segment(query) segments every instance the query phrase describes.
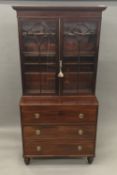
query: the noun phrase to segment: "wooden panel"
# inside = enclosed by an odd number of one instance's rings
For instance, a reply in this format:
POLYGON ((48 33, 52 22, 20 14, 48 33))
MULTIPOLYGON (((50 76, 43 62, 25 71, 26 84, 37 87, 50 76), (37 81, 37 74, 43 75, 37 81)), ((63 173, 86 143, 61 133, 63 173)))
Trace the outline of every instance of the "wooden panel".
POLYGON ((92 110, 86 109, 82 110, 78 109, 74 111, 73 112, 73 108, 72 111, 68 110, 67 111, 65 110, 61 111, 63 110, 54 111, 54 109, 53 108, 48 110, 46 106, 44 111, 37 110, 33 111, 30 111, 30 107, 29 106, 29 111, 22 111, 22 120, 24 124, 29 123, 41 124, 42 123, 72 123, 81 122, 85 122, 89 121, 92 122, 96 121, 97 115, 96 116, 97 112, 97 110, 96 109, 92 110), (39 118, 36 117, 36 114, 39 114, 39 118), (83 117, 79 117, 81 116, 82 113, 83 115, 83 117))
POLYGON ((70 126, 72 125, 67 126, 61 125, 62 126, 58 126, 52 125, 54 126, 49 125, 37 126, 26 126, 23 128, 24 138, 27 138, 32 140, 36 139, 49 138, 69 138, 70 140, 70 138, 74 139, 72 138, 81 139, 94 139, 95 137, 95 129, 96 129, 94 125, 86 124, 88 125, 78 125, 70 126))
POLYGON ((31 110, 31 108, 35 109, 40 106, 40 109, 46 106, 47 107, 52 106, 56 107, 54 106, 61 106, 61 110, 63 106, 69 108, 67 109, 71 108, 70 111, 73 107, 73 110, 78 107, 79 108, 83 107, 84 109, 84 107, 89 109, 93 109, 97 107, 98 105, 98 101, 96 97, 97 96, 91 95, 89 96, 23 96, 21 97, 20 106, 22 106, 25 111, 27 107, 28 110, 31 110))
POLYGON ((94 153, 94 142, 80 142, 76 140, 58 140, 51 140, 48 139, 48 140, 31 141, 27 140, 25 141, 24 146, 24 153, 27 155, 37 155, 54 156, 67 156, 65 155, 74 156, 82 156, 93 155, 94 153))
POLYGON ((78 7, 64 7, 66 6, 62 7, 59 6, 55 7, 29 7, 21 6, 19 7, 17 6, 12 7, 17 11, 18 17, 28 17, 26 18, 31 17, 42 17, 46 16, 51 17, 62 17, 64 16, 69 17, 73 16, 79 18, 77 17, 82 18, 82 17, 89 18, 100 18, 101 16, 102 11, 106 9, 106 7, 105 6, 101 7, 100 6, 90 7, 82 7, 84 6, 78 7))

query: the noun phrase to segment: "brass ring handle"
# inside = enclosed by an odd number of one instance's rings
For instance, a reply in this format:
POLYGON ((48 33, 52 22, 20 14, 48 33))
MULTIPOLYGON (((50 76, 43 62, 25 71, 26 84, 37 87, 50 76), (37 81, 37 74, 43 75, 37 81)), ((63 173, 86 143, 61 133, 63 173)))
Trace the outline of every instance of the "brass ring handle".
POLYGON ((40 114, 39 113, 35 113, 35 115, 34 113, 35 119, 39 119, 40 118, 40 114))
POLYGON ((35 131, 36 135, 40 135, 41 131, 40 133, 40 130, 36 129, 38 130, 35 131))
POLYGON ((83 133, 84 133, 82 129, 79 129, 78 132, 79 135, 83 135, 83 133))
POLYGON ((84 114, 82 113, 80 113, 79 116, 80 119, 83 119, 84 118, 84 114))
POLYGON ((41 146, 37 146, 36 149, 38 152, 41 151, 41 146))
POLYGON ((77 146, 78 151, 82 151, 83 147, 80 145, 77 146))

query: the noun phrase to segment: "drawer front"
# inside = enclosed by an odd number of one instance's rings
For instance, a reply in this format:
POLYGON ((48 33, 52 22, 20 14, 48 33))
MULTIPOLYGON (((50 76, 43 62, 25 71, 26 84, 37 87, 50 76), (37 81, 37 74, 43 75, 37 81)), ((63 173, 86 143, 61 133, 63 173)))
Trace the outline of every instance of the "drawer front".
POLYGON ((24 154, 27 155, 32 155, 49 156, 54 156, 52 155, 59 156, 67 156, 65 155, 72 156, 82 156, 93 155, 94 153, 94 142, 80 142, 76 141, 74 142, 71 140, 39 140, 38 142, 36 141, 37 142, 31 141, 33 142, 27 141, 24 145, 24 154))
POLYGON ((30 110, 28 111, 23 110, 22 113, 22 119, 23 123, 27 123, 29 124, 36 123, 34 124, 47 123, 68 123, 85 122, 95 122, 97 117, 97 111, 96 109, 88 110, 89 109, 77 110, 73 111, 65 110, 61 111, 63 110, 54 111, 52 110, 46 111, 46 109, 42 111, 39 110, 31 111, 30 110))
POLYGON ((73 126, 53 126, 55 125, 51 126, 44 125, 42 126, 25 126, 23 129, 24 138, 28 138, 32 140, 32 139, 49 138, 71 138, 78 139, 76 138, 81 139, 93 139, 95 138, 95 134, 96 128, 94 125, 88 125, 90 126, 85 125, 75 126, 77 125, 73 126))

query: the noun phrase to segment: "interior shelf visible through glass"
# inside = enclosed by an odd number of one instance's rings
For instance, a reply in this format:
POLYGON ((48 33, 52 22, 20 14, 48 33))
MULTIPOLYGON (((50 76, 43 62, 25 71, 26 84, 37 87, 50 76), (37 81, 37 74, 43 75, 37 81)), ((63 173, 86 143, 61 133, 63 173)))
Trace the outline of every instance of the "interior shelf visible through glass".
POLYGON ((84 94, 84 95, 88 93, 91 94, 93 89, 92 90, 93 85, 92 87, 94 73, 92 72, 78 72, 80 73, 74 72, 70 73, 66 72, 64 74, 63 89, 63 94, 67 94, 66 95, 70 93, 74 95, 84 94))
POLYGON ((64 32, 64 43, 63 56, 66 57, 75 57, 79 55, 81 56, 85 56, 89 55, 90 56, 94 56, 96 51, 96 42, 95 38, 96 32, 96 23, 92 22, 83 22, 67 20, 63 22, 64 32))
POLYGON ((29 22, 24 22, 22 25, 22 33, 24 46, 23 47, 23 52, 24 56, 30 57, 35 56, 45 56, 47 57, 52 56, 56 56, 57 54, 57 48, 56 44, 57 38, 57 22, 54 20, 49 20, 45 19, 47 20, 33 20, 29 22))
POLYGON ((42 93, 48 94, 48 93, 52 94, 56 93, 56 73, 52 72, 51 73, 49 72, 44 72, 38 73, 40 72, 26 72, 24 75, 25 80, 26 92, 26 93, 30 93, 29 92, 33 94, 44 94, 42 93))

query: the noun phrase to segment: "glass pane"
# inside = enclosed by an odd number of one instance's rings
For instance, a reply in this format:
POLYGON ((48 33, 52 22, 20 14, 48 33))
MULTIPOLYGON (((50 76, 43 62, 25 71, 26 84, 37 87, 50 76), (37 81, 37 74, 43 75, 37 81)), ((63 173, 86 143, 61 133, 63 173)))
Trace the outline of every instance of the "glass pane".
POLYGON ((82 93, 85 94, 91 94, 92 93, 92 89, 93 85, 92 87, 93 79, 93 73, 81 73, 83 72, 79 73, 79 93, 82 94, 82 93))
POLYGON ((51 56, 55 56, 56 54, 57 47, 56 44, 56 30, 57 30, 56 26, 56 22, 50 21, 40 20, 34 20, 29 22, 27 21, 23 22, 22 27, 22 31, 24 47, 24 55, 27 56, 44 56, 46 57, 51 56))
POLYGON ((41 74, 41 93, 45 93, 43 94, 47 93, 45 94, 50 93, 55 93, 56 85, 56 77, 55 73, 48 73, 50 74, 46 73, 42 73, 44 74, 41 74))
POLYGON ((95 37, 96 33, 96 23, 92 22, 81 22, 67 21, 69 22, 64 22, 64 43, 63 56, 66 57, 73 57, 89 55, 91 56, 95 54, 96 46, 96 41, 95 37))
POLYGON ((40 93, 40 74, 38 73, 32 73, 28 72, 24 74, 25 89, 25 93, 30 94, 36 94, 40 93))
POLYGON ((58 38, 57 31, 58 26, 58 22, 57 20, 45 19, 29 19, 31 20, 22 21, 22 30, 23 48, 23 52, 25 72, 25 91, 29 93, 29 94, 33 93, 38 94, 50 94, 57 93, 56 86, 57 57, 58 53, 58 42, 57 44, 58 38))
POLYGON ((95 69, 96 59, 96 32, 97 24, 96 22, 88 21, 90 22, 80 21, 64 20, 63 23, 63 37, 64 35, 63 42, 63 49, 62 53, 63 63, 64 76, 63 83, 63 94, 80 94, 91 94, 93 90, 93 82, 95 69))
POLYGON ((69 95, 67 94, 69 94, 73 95, 78 93, 78 74, 76 73, 67 73, 69 72, 65 73, 64 74, 63 89, 63 94, 69 95))

